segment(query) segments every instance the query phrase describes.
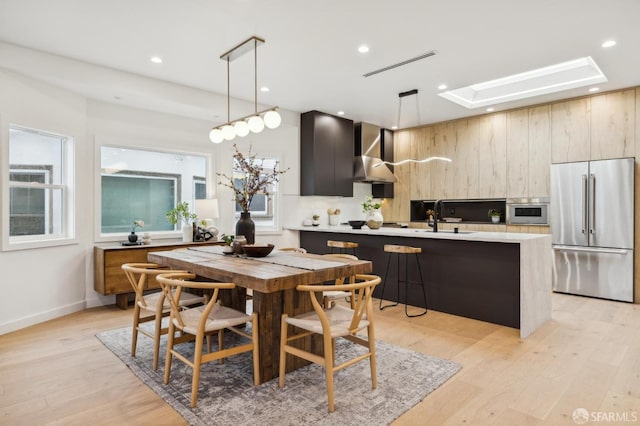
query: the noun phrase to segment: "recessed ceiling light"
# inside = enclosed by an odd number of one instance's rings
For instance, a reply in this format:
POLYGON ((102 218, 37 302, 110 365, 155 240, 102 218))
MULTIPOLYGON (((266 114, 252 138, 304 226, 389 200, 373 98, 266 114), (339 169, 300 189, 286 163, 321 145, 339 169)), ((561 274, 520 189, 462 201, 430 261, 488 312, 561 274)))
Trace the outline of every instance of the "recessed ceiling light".
POLYGON ((358 52, 362 53, 366 53, 369 52, 369 47, 366 45, 362 45, 358 47, 358 52))
POLYGON ((487 108, 486 111, 489 112, 493 112, 494 110, 494 108, 490 107, 491 108, 487 108))
POLYGON ((607 40, 609 41, 605 41, 601 46, 604 48, 607 48, 612 47, 616 45, 616 41, 614 40, 607 40))
POLYGON ((440 93, 437 95, 470 109, 538 96, 591 85, 609 81, 590 56, 545 67, 461 88, 440 93))
POLYGON ((440 84, 438 87, 439 90, 443 90, 447 89, 447 85, 445 84, 440 84))
POLYGON ((338 111, 337 114, 341 116, 345 114, 345 112, 343 111, 338 111))
POLYGON ((593 87, 588 90, 590 92, 595 92, 599 91, 599 88, 597 87, 593 87))
POLYGON ((263 92, 269 92, 270 89, 268 87, 264 86, 259 89, 263 92))
POLYGON ((391 129, 393 130, 397 130, 398 128, 398 126, 392 126, 391 129))
POLYGON ((162 58, 161 58, 157 56, 154 56, 150 58, 151 62, 158 64, 162 63, 163 62, 162 58))

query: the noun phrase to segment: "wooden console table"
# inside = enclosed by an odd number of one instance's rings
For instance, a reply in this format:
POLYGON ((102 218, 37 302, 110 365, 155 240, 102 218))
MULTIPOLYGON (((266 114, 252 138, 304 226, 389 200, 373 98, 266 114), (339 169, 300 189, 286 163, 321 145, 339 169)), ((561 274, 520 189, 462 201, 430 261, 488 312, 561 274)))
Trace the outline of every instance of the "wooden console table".
MULTIPOLYGON (((144 263, 148 262, 147 257, 149 252, 170 250, 198 245, 209 244, 215 245, 224 244, 223 242, 204 243, 200 242, 186 243, 179 241, 171 241, 169 242, 153 242, 149 245, 123 246, 118 243, 107 243, 94 246, 94 290, 103 295, 116 295, 116 306, 122 309, 127 309, 129 293, 133 292, 131 287, 121 267, 123 263, 139 262, 144 263)), ((159 288, 158 283, 152 278, 148 284, 148 288, 159 288)))

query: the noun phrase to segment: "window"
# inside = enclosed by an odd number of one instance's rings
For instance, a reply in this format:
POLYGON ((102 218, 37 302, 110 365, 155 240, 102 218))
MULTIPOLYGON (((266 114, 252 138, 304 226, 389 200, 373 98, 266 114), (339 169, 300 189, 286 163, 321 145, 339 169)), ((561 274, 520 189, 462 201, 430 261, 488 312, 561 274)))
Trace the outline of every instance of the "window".
POLYGON ((102 235, 113 235, 131 232, 133 220, 145 221, 144 232, 174 231, 174 227, 166 219, 166 212, 182 201, 187 201, 193 213, 196 199, 206 198, 206 158, 200 156, 106 146, 101 146, 101 223, 100 227, 102 235))
POLYGON ((32 243, 36 246, 47 245, 41 243, 74 238, 74 233, 72 224, 73 200, 71 187, 73 161, 72 144, 69 137, 11 125, 9 135, 9 233, 8 245, 32 243))
MULTIPOLYGON (((251 217, 255 224, 257 230, 276 230, 278 226, 276 214, 276 206, 279 198, 278 193, 278 181, 268 189, 269 195, 261 194, 256 194, 253 198, 250 207, 251 217)), ((255 161, 260 164, 265 172, 271 171, 275 167, 278 160, 274 158, 264 158, 260 159, 256 158, 255 161)), ((234 169, 234 183, 237 187, 241 187, 243 176, 239 170, 234 169)), ((235 215, 238 219, 242 210, 240 205, 236 202, 235 207, 235 215)))

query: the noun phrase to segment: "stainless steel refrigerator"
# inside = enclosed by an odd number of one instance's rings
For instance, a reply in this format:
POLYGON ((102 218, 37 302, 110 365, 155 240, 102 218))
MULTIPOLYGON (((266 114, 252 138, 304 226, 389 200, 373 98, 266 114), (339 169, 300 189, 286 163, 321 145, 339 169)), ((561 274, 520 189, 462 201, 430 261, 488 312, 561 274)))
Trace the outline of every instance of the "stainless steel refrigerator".
POLYGON ((634 300, 634 158, 617 159, 558 164, 551 165, 551 191, 550 214, 554 261, 553 270, 553 291, 631 302, 634 300))

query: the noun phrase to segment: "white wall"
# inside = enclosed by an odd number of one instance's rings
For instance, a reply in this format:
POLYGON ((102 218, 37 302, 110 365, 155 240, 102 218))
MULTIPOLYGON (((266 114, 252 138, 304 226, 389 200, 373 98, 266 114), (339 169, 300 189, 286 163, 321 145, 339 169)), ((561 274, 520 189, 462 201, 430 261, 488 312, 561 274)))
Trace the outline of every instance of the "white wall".
MULTIPOLYGON (((0 252, 0 270, 2 274, 2 296, 0 300, 0 334, 84 308, 86 277, 89 269, 85 254, 87 247, 81 241, 86 241, 91 232, 91 216, 77 215, 76 230, 79 243, 56 247, 6 252, 0 252)), ((86 100, 71 93, 4 70, 0 68, 0 175, 3 182, 8 175, 8 149, 9 125, 14 124, 71 136, 75 139, 77 159, 90 158, 91 152, 86 140, 86 100)), ((76 197, 79 208, 89 199, 91 187, 90 183, 78 176, 76 184, 76 197)), ((1 233, 8 233, 8 192, 2 187, 3 222, 1 233)))
MULTIPOLYGON (((71 136, 76 143, 76 243, 59 247, 0 252, 0 267, 4 294, 0 301, 0 334, 2 334, 86 308, 115 303, 115 296, 102 296, 93 290, 93 245, 102 240, 99 235, 99 190, 100 161, 98 144, 120 145, 190 153, 208 156, 210 197, 217 197, 220 202, 220 218, 217 223, 221 233, 233 233, 235 227, 232 194, 217 184, 216 172, 231 172, 233 144, 228 142, 216 145, 209 142, 208 135, 212 122, 86 99, 71 92, 0 67, 0 126, 1 178, 8 176, 8 125, 14 124, 71 136)), ((368 184, 354 184, 354 198, 330 197, 299 197, 299 114, 280 110, 284 121, 279 128, 236 140, 239 148, 245 153, 250 144, 259 157, 274 155, 282 160, 282 168, 291 168, 281 179, 281 226, 297 225, 314 214, 320 214, 322 223, 327 222, 326 208, 341 208, 343 221, 364 218, 359 205, 371 190, 368 184)), ((273 243, 277 246, 299 246, 298 232, 283 231, 255 237, 257 241, 273 243)), ((2 203, 8 206, 8 196, 3 186, 2 203)), ((0 232, 7 232, 9 223, 6 219, 0 232)), ((154 90, 162 90, 163 85, 155 81, 154 90)), ((175 90, 175 85, 167 84, 168 90, 175 90)))

